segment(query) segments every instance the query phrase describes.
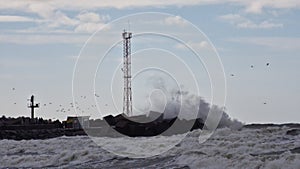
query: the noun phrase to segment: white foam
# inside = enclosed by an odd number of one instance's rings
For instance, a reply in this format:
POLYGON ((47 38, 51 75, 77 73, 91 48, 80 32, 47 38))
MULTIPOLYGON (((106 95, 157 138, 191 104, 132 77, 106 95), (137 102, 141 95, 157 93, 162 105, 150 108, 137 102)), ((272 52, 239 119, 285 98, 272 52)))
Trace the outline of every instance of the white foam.
MULTIPOLYGON (((105 168, 123 165, 129 168, 134 168, 137 163, 140 168, 144 164, 151 167, 166 167, 175 166, 173 167, 188 166, 191 168, 266 168, 270 169, 285 168, 299 168, 300 164, 300 154, 292 153, 289 150, 300 146, 300 136, 292 136, 286 135, 287 128, 246 129, 240 130, 234 130, 227 128, 223 128, 217 130, 208 140, 199 145, 199 134, 205 134, 205 131, 194 131, 188 134, 186 138, 179 144, 170 150, 160 155, 146 159, 129 159, 123 158, 102 149, 87 137, 63 137, 45 140, 30 140, 26 141, 0 140, 0 168, 11 167, 63 167, 82 166, 83 168, 96 166, 105 168), (155 161, 150 164, 146 160, 155 161), (164 157, 168 159, 163 161, 164 157)), ((135 138, 99 138, 103 146, 107 146, 125 154, 126 150, 130 149, 137 153, 147 153, 146 150, 157 147, 162 146, 168 146, 168 144, 162 145, 157 144, 163 141, 172 143, 180 135, 169 137, 159 136, 147 139, 140 145, 134 145, 135 138)))

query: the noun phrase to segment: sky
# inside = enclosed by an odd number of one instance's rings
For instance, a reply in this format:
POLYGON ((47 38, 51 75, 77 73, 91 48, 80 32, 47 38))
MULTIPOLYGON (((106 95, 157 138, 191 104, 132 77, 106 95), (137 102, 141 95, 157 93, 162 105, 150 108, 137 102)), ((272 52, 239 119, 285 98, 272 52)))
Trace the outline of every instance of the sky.
POLYGON ((129 29, 135 36, 142 32, 153 31, 173 35, 182 39, 200 54, 205 63, 199 62, 190 50, 185 50, 185 46, 169 38, 161 36, 149 35, 137 36, 132 39, 132 52, 133 74, 137 75, 133 83, 133 99, 136 109, 141 111, 150 110, 149 105, 149 95, 164 99, 163 92, 155 90, 167 86, 166 93, 181 87, 191 95, 201 96, 207 101, 220 106, 225 106, 229 116, 247 123, 275 123, 300 122, 300 115, 297 104, 300 99, 300 60, 299 56, 300 48, 300 23, 298 22, 300 14, 300 0, 254 0, 250 1, 242 0, 189 0, 185 1, 175 0, 171 1, 143 0, 122 1, 90 0, 84 2, 77 0, 53 0, 49 1, 27 0, 22 1, 12 0, 0 0, 0 99, 1 103, 0 114, 14 117, 30 115, 30 111, 27 107, 28 99, 33 93, 41 106, 36 112, 36 116, 48 119, 56 119, 65 120, 68 115, 74 115, 82 113, 89 115, 96 112, 96 105, 106 114, 120 112, 122 108, 122 77, 121 73, 122 55, 121 34, 124 28, 129 29), (86 90, 97 93, 95 104, 95 97, 87 99, 86 90), (117 43, 107 56, 99 63, 105 53, 113 43, 117 43), (73 95, 75 101, 83 105, 75 111, 76 106, 72 107, 73 95), (144 70, 139 76, 138 72, 147 67, 159 67, 159 69, 144 70), (115 100, 118 108, 114 107, 111 97, 115 100), (162 68, 172 74, 169 76, 163 72, 162 68), (221 76, 223 69, 225 76, 221 76), (182 65, 183 61, 188 65, 182 65))

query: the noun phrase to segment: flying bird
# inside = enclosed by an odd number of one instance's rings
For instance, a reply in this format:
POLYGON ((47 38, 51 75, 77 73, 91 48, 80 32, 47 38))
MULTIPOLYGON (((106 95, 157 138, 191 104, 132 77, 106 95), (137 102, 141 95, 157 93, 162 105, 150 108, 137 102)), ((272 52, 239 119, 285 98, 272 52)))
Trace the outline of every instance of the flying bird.
POLYGON ((270 64, 271 63, 266 63, 266 66, 269 66, 270 64))

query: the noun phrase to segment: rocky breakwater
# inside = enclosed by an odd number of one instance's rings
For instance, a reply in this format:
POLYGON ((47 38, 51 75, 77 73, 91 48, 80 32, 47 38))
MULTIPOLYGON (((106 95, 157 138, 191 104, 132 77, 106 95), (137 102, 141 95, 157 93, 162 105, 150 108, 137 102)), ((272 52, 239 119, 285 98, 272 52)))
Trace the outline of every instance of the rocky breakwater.
POLYGON ((45 139, 58 137, 64 135, 64 130, 60 128, 55 128, 57 129, 40 129, 24 130, 20 129, 14 130, 0 130, 0 139, 6 139, 21 140, 40 139, 45 139))
POLYGON ((137 116, 129 117, 123 114, 120 114, 116 116, 111 115, 107 116, 102 119, 90 120, 90 126, 83 129, 81 127, 76 129, 74 128, 66 128, 63 124, 59 122, 55 123, 41 124, 32 123, 24 124, 25 123, 6 124, 8 120, 1 126, 0 124, 0 139, 28 140, 29 139, 45 139, 63 136, 68 136, 87 135, 99 137, 121 137, 125 136, 134 137, 148 137, 160 135, 168 136, 170 135, 181 134, 197 129, 202 129, 204 125, 203 120, 199 118, 191 120, 182 119, 176 118, 178 117, 165 119, 162 113, 151 112, 147 115, 141 115, 137 116))
POLYGON ((120 133, 127 136, 134 137, 147 137, 159 135, 169 135, 180 134, 197 129, 202 129, 204 125, 203 120, 199 118, 191 120, 180 119, 176 118, 164 119, 163 114, 152 112, 150 112, 149 116, 143 115, 131 117, 125 116, 127 115, 122 114, 115 116, 107 116, 103 118, 111 128, 120 133))
POLYGON ((16 126, 16 129, 1 129, 0 132, 0 139, 6 139, 21 140, 40 139, 46 139, 58 137, 63 136, 69 136, 86 135, 85 131, 82 129, 70 129, 58 128, 54 126, 44 125, 46 126, 37 125, 33 128, 31 125, 30 129, 27 129, 27 126, 20 126, 16 126), (21 127, 25 128, 21 130, 21 127))

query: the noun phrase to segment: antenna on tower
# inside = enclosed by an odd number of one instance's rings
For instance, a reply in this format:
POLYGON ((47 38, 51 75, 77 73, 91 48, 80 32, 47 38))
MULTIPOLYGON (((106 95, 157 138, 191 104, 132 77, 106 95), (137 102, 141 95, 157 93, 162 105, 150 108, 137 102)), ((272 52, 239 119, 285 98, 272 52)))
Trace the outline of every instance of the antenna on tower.
POLYGON ((32 95, 29 101, 30 101, 30 105, 29 103, 28 108, 32 109, 31 110, 31 119, 34 119, 34 110, 35 108, 39 108, 39 103, 35 104, 34 99, 34 95, 32 95))
POLYGON ((130 33, 130 20, 128 20, 128 30, 130 33))
POLYGON ((127 116, 131 116, 132 114, 132 99, 131 80, 131 43, 132 33, 128 32, 125 29, 123 33, 122 32, 123 42, 123 76, 124 80, 123 107, 123 113, 127 115, 127 116))

